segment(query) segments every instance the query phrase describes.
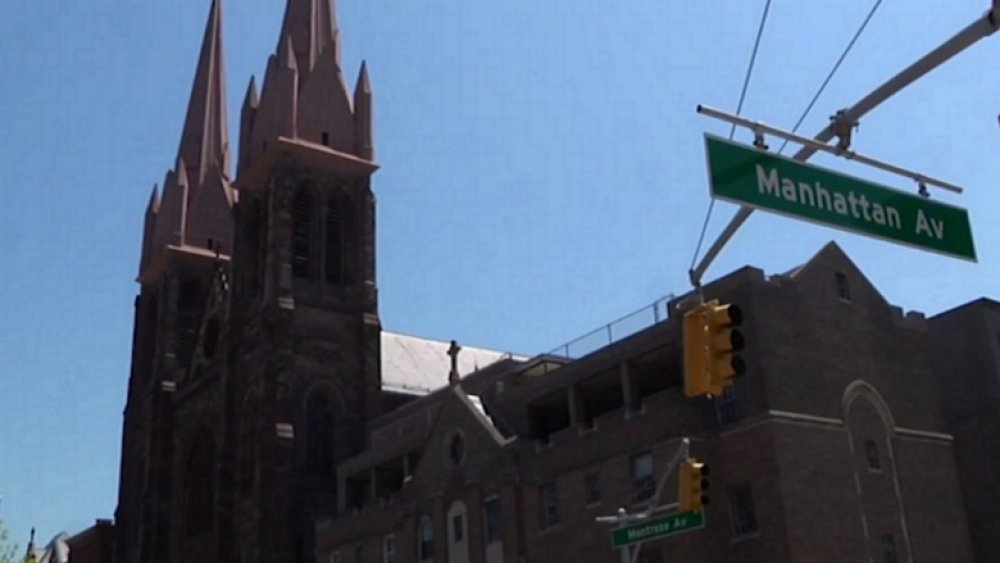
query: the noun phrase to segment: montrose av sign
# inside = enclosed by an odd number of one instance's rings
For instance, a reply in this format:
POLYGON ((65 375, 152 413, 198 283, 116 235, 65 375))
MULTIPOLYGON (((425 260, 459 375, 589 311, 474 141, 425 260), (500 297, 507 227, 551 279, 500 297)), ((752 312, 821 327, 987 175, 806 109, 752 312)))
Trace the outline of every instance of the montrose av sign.
POLYGON ((711 191, 714 196, 740 204, 788 215, 830 226, 972 261, 976 261, 976 257, 967 210, 931 200, 743 145, 710 135, 705 135, 711 191))

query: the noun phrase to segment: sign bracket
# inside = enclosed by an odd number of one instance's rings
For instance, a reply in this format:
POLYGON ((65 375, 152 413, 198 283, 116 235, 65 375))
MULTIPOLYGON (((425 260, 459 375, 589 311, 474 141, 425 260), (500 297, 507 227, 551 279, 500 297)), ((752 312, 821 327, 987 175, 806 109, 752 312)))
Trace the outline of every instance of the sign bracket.
MULTIPOLYGON (((836 135, 843 132, 843 123, 855 124, 863 116, 889 98, 970 46, 996 32, 1000 27, 1000 0, 992 0, 990 10, 939 46, 882 84, 853 106, 838 112, 838 117, 814 137, 814 141, 824 145, 836 135)), ((702 277, 707 269, 738 229, 752 214, 754 208, 743 206, 737 212, 697 265, 689 271, 689 278, 695 289, 700 292, 702 277)), ((791 158, 801 161, 805 161, 818 151, 815 147, 806 144, 791 158)))

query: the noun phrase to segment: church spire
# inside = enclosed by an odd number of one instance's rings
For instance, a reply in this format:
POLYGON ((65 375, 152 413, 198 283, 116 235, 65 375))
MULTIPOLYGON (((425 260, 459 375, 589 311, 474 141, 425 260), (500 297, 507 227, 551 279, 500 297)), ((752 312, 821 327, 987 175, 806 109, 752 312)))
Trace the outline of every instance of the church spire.
POLYGON ((229 141, 227 119, 225 73, 222 39, 221 0, 213 0, 206 27, 177 157, 182 158, 188 165, 188 176, 192 189, 196 191, 205 181, 210 170, 217 168, 224 176, 229 177, 229 141))
POLYGON ((333 49, 334 58, 339 66, 340 60, 339 33, 336 29, 334 11, 331 5, 333 0, 288 0, 281 30, 277 50, 281 49, 286 38, 290 38, 296 49, 295 54, 300 82, 302 84, 312 71, 320 57, 329 49, 333 49))

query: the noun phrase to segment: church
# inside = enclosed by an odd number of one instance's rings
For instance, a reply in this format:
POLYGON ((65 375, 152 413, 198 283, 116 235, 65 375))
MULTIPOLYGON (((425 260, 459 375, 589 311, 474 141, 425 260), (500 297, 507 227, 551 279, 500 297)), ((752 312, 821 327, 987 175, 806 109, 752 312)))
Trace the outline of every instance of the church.
POLYGON ((662 513, 676 496, 676 478, 662 474, 682 442, 712 467, 710 497, 701 529, 631 547, 637 561, 966 561, 974 558, 951 433, 939 397, 927 319, 889 304, 837 245, 831 243, 795 270, 770 276, 749 265, 705 286, 706 297, 739 303, 745 314, 747 372, 725 396, 696 401, 683 397, 680 297, 649 325, 578 358, 566 353, 527 357, 391 332, 381 327, 376 278, 376 211, 371 179, 376 170, 372 88, 363 62, 350 89, 344 75, 339 34, 332 0, 289 0, 261 83, 250 80, 240 112, 238 143, 230 143, 220 0, 212 1, 176 159, 151 195, 144 219, 131 367, 123 425, 119 494, 115 519, 97 531, 113 535, 115 563, 335 563, 608 561, 618 557, 606 519, 617 511, 662 513))
MULTIPOLYGON (((228 134, 221 0, 214 0, 209 13, 176 161, 151 195, 144 222, 130 379, 124 416, 118 507, 115 515, 116 559, 122 562, 310 561, 315 520, 333 515, 337 507, 336 465, 363 450, 366 422, 448 381, 448 344, 384 331, 380 327, 375 270, 375 208, 370 179, 376 168, 372 129, 372 92, 364 63, 349 93, 342 70, 340 38, 330 0, 290 0, 260 87, 251 79, 241 111, 238 153, 228 134)), ((466 348, 456 369, 469 371, 502 358, 501 352, 466 348)))

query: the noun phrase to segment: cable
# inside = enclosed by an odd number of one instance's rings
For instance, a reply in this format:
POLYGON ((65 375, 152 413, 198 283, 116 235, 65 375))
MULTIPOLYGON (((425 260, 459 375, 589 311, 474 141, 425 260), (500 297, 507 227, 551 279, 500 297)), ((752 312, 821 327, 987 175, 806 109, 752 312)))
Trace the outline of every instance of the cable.
MULTIPOLYGON (((804 121, 823 92, 863 32, 881 4, 883 0, 877 0, 865 19, 838 59, 796 123, 791 132, 795 133, 804 121)), ((781 154, 790 140, 785 139, 777 153, 781 154)))
MULTIPOLYGON (((750 59, 743 83, 736 111, 736 115, 740 115, 745 99, 765 25, 768 17, 771 0, 766 0, 765 6, 762 15, 752 50, 750 59)), ((693 269, 705 237, 712 212, 714 208, 715 198, 710 198, 710 202, 692 260, 689 269, 693 269)), ((732 140, 737 125, 733 124, 728 138, 732 140)))

